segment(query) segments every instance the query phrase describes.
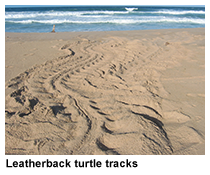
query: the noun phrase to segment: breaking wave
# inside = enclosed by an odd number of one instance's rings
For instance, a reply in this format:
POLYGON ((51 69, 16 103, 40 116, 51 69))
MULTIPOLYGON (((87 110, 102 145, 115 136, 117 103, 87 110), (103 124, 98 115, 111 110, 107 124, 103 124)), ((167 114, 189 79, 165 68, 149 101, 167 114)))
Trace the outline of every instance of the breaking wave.
POLYGON ((140 15, 144 14, 148 15, 149 14, 168 14, 175 15, 194 14, 205 14, 205 11, 180 11, 168 10, 150 11, 138 11, 137 12, 138 8, 126 8, 125 7, 126 11, 75 11, 77 12, 69 11, 65 12, 61 11, 62 12, 56 11, 48 11, 40 13, 41 12, 32 12, 34 11, 28 12, 6 12, 5 15, 5 19, 9 19, 28 18, 47 17, 62 17, 67 16, 65 17, 76 16, 94 15, 106 15, 123 14, 127 14, 133 12, 131 13, 142 14, 140 15))
POLYGON ((36 23, 56 24, 69 23, 81 24, 85 24, 108 23, 123 24, 127 24, 144 23, 154 23, 163 22, 180 23, 190 23, 205 24, 205 19, 198 19, 180 18, 159 18, 153 19, 153 18, 151 19, 113 19, 105 20, 101 19, 97 20, 80 20, 82 21, 76 20, 59 19, 51 20, 29 20, 11 21, 6 21, 9 23, 18 23, 23 24, 36 23))
POLYGON ((151 29, 174 28, 184 28, 201 27, 205 27, 205 8, 195 8, 185 7, 181 8, 169 7, 150 7, 138 6, 134 7, 124 6, 79 6, 75 7, 64 7, 32 8, 25 8, 5 9, 5 32, 42 32, 49 31, 49 25, 53 24, 59 24, 56 31, 95 31, 118 30, 134 30, 151 29))

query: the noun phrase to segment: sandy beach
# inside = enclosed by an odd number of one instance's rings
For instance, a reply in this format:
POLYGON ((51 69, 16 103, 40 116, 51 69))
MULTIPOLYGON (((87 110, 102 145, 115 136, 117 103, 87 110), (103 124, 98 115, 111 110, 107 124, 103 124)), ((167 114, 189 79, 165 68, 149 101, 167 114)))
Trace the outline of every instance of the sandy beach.
POLYGON ((192 28, 190 29, 172 29, 132 31, 84 32, 38 33, 5 33, 5 140, 5 154, 32 155, 114 155, 201 155, 205 154, 205 28, 192 28))

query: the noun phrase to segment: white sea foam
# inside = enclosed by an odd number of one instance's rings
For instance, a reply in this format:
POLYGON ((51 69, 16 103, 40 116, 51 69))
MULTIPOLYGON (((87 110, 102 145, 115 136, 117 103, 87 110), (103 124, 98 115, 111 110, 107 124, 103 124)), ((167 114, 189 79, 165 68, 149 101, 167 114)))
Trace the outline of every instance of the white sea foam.
POLYGON ((59 12, 49 11, 47 12, 41 12, 43 13, 35 12, 9 12, 8 14, 8 11, 5 15, 5 19, 10 19, 25 18, 34 18, 38 17, 51 16, 57 16, 55 17, 64 16, 78 16, 83 14, 83 12, 59 12))
POLYGON ((131 11, 138 10, 138 8, 130 8, 126 7, 124 8, 128 11, 131 11))
POLYGON ((27 18, 32 18, 48 16, 54 17, 65 16, 74 16, 91 15, 97 15, 101 14, 101 15, 105 14, 105 15, 122 14, 126 14, 130 12, 126 11, 85 11, 69 12, 62 12, 48 11, 46 12, 41 12, 43 13, 35 12, 6 12, 5 17, 5 19, 10 19, 27 18))
POLYGON ((168 10, 160 10, 158 11, 148 12, 146 13, 151 13, 156 14, 154 13, 161 14, 168 14, 177 15, 192 14, 205 14, 205 11, 192 11, 194 10, 188 11, 182 11, 168 10))
POLYGON ((161 17, 163 18, 151 17, 153 18, 130 19, 102 19, 102 18, 95 20, 72 20, 62 19, 44 20, 33 20, 27 19, 29 20, 13 21, 7 21, 10 23, 20 23, 24 24, 33 23, 37 23, 54 24, 70 23, 79 24, 90 24, 105 23, 122 24, 126 24, 151 23, 165 22, 178 23, 190 23, 201 24, 205 24, 205 19, 200 19, 182 18, 169 18, 161 17))
POLYGON ((194 14, 205 14, 205 11, 192 11, 194 10, 186 11, 182 11, 168 10, 150 11, 138 11, 137 12, 138 8, 129 8, 125 7, 126 11, 79 11, 73 12, 75 11, 53 11, 39 12, 35 11, 25 12, 6 12, 5 15, 5 19, 19 19, 24 18, 24 19, 28 18, 47 17, 65 17, 76 16, 78 17, 88 15, 93 15, 91 16, 98 15, 105 15, 124 14, 132 13, 141 14, 164 14, 175 15, 194 14))

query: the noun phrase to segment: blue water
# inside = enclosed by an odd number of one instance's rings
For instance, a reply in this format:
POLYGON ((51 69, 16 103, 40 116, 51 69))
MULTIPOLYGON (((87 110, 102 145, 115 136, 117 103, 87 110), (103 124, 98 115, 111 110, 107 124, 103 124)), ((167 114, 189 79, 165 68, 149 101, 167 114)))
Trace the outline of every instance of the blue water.
POLYGON ((109 31, 132 30, 164 29, 175 28, 192 28, 205 27, 205 7, 177 7, 169 6, 165 7, 155 6, 62 6, 64 7, 57 6, 46 7, 31 7, 5 8, 5 32, 50 32, 52 29, 53 25, 55 25, 55 32, 74 31, 109 31))

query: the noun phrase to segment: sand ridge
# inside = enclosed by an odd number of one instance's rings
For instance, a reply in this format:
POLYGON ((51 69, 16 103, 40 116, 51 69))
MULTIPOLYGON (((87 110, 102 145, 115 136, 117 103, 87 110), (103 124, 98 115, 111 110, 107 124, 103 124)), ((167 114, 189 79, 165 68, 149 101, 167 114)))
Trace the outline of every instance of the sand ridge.
MULTIPOLYGON (((133 37, 114 35, 94 39, 80 35, 74 40, 66 40, 59 49, 64 55, 34 66, 6 82, 6 90, 10 89, 5 101, 5 154, 113 154, 168 154, 196 154, 197 147, 204 144, 204 133, 195 128, 191 121, 193 116, 187 114, 179 108, 174 108, 174 99, 170 99, 170 94, 164 86, 161 77, 164 71, 181 66, 181 60, 190 60, 194 53, 185 45, 189 45, 197 39, 204 40, 204 36, 188 31, 177 30, 169 35, 163 32, 147 37, 140 36, 133 37)), ((164 81, 170 80, 166 76, 164 81)))

